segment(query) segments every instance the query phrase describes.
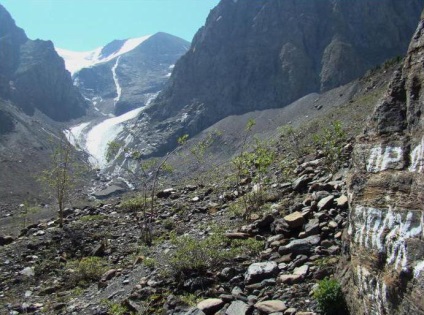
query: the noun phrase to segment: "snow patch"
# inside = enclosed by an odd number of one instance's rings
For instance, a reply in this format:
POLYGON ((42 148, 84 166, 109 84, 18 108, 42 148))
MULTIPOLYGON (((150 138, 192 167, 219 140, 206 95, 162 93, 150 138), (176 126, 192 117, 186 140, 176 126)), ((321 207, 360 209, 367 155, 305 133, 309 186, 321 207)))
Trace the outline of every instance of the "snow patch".
POLYGON ((368 172, 376 173, 392 168, 396 167, 396 163, 400 162, 403 158, 402 153, 403 151, 401 147, 396 147, 386 146, 384 149, 380 144, 380 146, 372 148, 370 154, 367 164, 366 168, 368 172))
POLYGON ((130 51, 134 49, 146 40, 152 36, 148 35, 142 37, 134 38, 126 40, 119 50, 110 55, 106 57, 101 57, 101 54, 103 47, 99 47, 93 50, 84 52, 80 52, 67 50, 59 48, 55 48, 56 52, 64 59, 66 68, 72 75, 84 68, 92 67, 97 64, 107 62, 130 51))

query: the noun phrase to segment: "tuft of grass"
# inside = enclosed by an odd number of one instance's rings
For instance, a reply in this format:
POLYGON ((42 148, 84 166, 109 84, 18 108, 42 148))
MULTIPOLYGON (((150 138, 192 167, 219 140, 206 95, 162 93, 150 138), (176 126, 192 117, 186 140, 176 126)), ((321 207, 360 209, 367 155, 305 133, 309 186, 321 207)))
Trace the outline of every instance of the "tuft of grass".
POLYGON ((142 195, 127 199, 126 199, 122 201, 120 206, 121 208, 130 212, 135 212, 143 210, 145 206, 150 200, 150 198, 147 198, 146 201, 142 195))
POLYGON ((90 257, 85 257, 78 261, 71 261, 67 263, 67 269, 72 271, 69 276, 69 282, 75 286, 79 286, 84 287, 88 285, 92 282, 98 281, 107 269, 107 264, 103 259, 99 257, 89 256, 90 257))
POLYGON ((80 221, 85 222, 96 221, 103 220, 107 218, 107 216, 100 214, 96 215, 87 215, 80 218, 80 221))

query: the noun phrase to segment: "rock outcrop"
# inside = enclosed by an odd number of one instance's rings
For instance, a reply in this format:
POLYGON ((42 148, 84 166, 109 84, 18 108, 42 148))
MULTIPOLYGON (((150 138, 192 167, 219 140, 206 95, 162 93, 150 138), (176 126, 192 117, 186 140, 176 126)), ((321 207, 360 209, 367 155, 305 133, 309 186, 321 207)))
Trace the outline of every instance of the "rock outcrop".
POLYGON ((4 7, 0 5, 0 97, 11 101, 29 115, 33 115, 36 108, 51 118, 58 121, 64 121, 81 116, 85 113, 85 101, 73 85, 70 75, 65 68, 63 60, 55 51, 52 42, 48 41, 28 39, 24 31, 16 26, 14 21, 4 7))
POLYGON ((423 5, 421 0, 403 2, 396 0, 373 1, 369 0, 351 1, 330 0, 320 1, 285 1, 281 0, 247 1, 223 0, 210 14, 205 25, 195 36, 190 49, 176 64, 168 88, 161 93, 152 106, 141 115, 138 134, 142 137, 140 148, 144 148, 146 154, 165 152, 176 143, 176 138, 184 133, 195 134, 226 116, 269 108, 282 107, 309 93, 324 91, 353 80, 369 69, 392 57, 404 54, 423 5))
POLYGON ((424 156, 424 134, 423 123, 424 99, 422 85, 424 81, 424 15, 422 18, 410 44, 403 68, 395 73, 386 96, 378 104, 363 136, 359 138, 354 150, 354 170, 349 183, 351 200, 350 223, 347 239, 350 245, 350 253, 346 254, 350 262, 350 272, 344 273, 349 282, 344 286, 348 292, 348 302, 353 314, 422 314, 424 310, 424 302, 422 298, 424 287, 424 230, 423 226, 424 156))

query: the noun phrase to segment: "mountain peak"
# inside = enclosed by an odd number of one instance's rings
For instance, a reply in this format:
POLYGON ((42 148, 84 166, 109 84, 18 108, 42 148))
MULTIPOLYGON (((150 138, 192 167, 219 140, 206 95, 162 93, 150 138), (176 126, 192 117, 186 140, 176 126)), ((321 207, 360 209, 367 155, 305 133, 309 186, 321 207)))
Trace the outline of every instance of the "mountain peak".
POLYGON ((100 63, 106 62, 118 57, 132 50, 152 36, 150 34, 145 36, 123 40, 114 40, 108 44, 90 51, 81 52, 68 50, 59 48, 56 48, 57 53, 64 59, 66 68, 72 75, 84 68, 88 68, 100 63))

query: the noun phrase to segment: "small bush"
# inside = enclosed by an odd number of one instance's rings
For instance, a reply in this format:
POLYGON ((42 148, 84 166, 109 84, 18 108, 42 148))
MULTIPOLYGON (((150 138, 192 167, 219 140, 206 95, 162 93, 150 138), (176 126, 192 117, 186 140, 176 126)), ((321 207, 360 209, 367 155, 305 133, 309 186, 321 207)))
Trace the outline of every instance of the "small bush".
POLYGON ((317 148, 323 151, 323 154, 326 166, 330 171, 335 171, 343 164, 344 160, 342 156, 343 152, 343 148, 347 140, 347 136, 345 131, 340 121, 336 121, 332 123, 330 128, 325 128, 318 134, 314 134, 314 142, 317 148))
POLYGON ((328 315, 345 314, 345 302, 342 290, 340 285, 337 280, 327 278, 320 281, 317 288, 314 292, 314 297, 317 301, 320 309, 323 313, 328 315))
POLYGON ((231 240, 226 237, 224 230, 218 227, 213 229, 209 236, 200 240, 190 236, 185 235, 177 237, 175 233, 171 233, 171 242, 176 248, 169 258, 169 264, 178 279, 186 275, 190 275, 194 272, 201 273, 213 267, 217 267, 225 261, 231 261, 236 257, 244 254, 251 255, 257 255, 263 248, 263 242, 250 238, 246 240, 231 240))

